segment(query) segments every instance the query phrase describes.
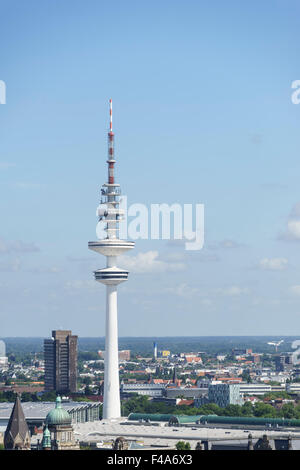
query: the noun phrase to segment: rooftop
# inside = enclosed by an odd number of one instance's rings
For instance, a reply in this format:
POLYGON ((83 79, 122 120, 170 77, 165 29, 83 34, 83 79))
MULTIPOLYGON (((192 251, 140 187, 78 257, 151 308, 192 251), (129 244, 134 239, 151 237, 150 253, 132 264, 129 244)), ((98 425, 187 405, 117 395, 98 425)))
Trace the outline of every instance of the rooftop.
MULTIPOLYGON (((55 408, 55 402, 22 402, 22 406, 24 413, 26 419, 44 419, 51 410, 55 408)), ((91 402, 63 402, 62 406, 66 411, 70 412, 77 409, 82 409, 93 406, 95 406, 99 403, 91 402)), ((0 405, 0 420, 4 420, 9 419, 11 414, 14 403, 10 402, 2 402, 0 405)))
MULTIPOLYGON (((249 430, 243 430, 203 428, 182 427, 176 428, 166 426, 128 425, 124 426, 126 419, 122 418, 120 420, 108 421, 106 420, 74 424, 75 437, 82 442, 98 442, 116 438, 121 436, 127 439, 136 439, 141 442, 146 446, 156 447, 163 446, 172 448, 180 440, 189 441, 193 449, 197 441, 206 439, 215 441, 222 440, 230 441, 235 440, 240 441, 240 443, 246 443, 248 438, 249 430)), ((267 431, 268 438, 286 438, 290 435, 292 436, 294 449, 300 449, 300 433, 295 433, 272 431, 267 431)), ((264 431, 260 430, 250 430, 254 440, 255 439, 261 438, 264 431)))

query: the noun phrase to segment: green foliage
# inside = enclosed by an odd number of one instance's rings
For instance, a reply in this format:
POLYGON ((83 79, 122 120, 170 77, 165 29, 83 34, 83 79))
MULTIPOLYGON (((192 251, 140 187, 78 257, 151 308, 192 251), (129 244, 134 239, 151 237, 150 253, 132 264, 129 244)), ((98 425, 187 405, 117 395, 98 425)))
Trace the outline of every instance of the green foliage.
POLYGON ((48 391, 50 392, 46 392, 39 396, 39 400, 44 401, 50 401, 48 402, 54 401, 56 400, 56 396, 57 396, 55 391, 48 391))
POLYGON ((39 399, 36 393, 23 392, 21 396, 21 401, 26 402, 35 402, 39 401, 39 399))
POLYGON ((242 407, 239 405, 229 404, 224 410, 223 414, 226 416, 242 416, 242 407))
POLYGON ((253 416, 253 412, 254 412, 253 406, 251 402, 245 402, 241 407, 241 416, 245 416, 249 417, 253 416))
POLYGON ((217 405, 213 403, 210 403, 203 405, 199 408, 197 408, 198 412, 195 414, 204 415, 212 414, 219 415, 217 416, 223 415, 223 409, 217 405))
POLYGON ((190 444, 187 442, 182 441, 178 441, 176 445, 176 449, 179 450, 190 450, 191 448, 190 444))
POLYGON ((269 418, 273 418, 277 417, 277 411, 272 405, 266 404, 262 402, 258 402, 254 404, 254 409, 253 413, 255 417, 262 417, 269 418))
POLYGON ((88 377, 84 377, 82 383, 86 385, 91 385, 93 382, 91 378, 92 377, 86 376, 88 377))
POLYGON ((242 374, 242 377, 243 381, 248 382, 246 383, 250 383, 252 382, 249 371, 244 370, 242 374))
POLYGON ((279 398, 287 399, 291 399, 291 395, 289 394, 284 390, 283 390, 279 392, 271 392, 264 394, 263 398, 266 399, 271 400, 275 400, 279 398))
POLYGON ((15 396, 16 396, 15 392, 11 391, 2 391, 4 392, 0 392, 0 402, 14 402, 15 400, 15 396))
POLYGON ((99 360, 99 356, 97 351, 78 351, 78 361, 84 361, 95 360, 99 360))
MULTIPOLYGON (((120 373, 120 379, 125 381, 129 379, 133 379, 137 381, 141 381, 145 382, 148 380, 149 376, 149 374, 134 374, 120 373)), ((168 378, 170 378, 169 376, 168 378)))

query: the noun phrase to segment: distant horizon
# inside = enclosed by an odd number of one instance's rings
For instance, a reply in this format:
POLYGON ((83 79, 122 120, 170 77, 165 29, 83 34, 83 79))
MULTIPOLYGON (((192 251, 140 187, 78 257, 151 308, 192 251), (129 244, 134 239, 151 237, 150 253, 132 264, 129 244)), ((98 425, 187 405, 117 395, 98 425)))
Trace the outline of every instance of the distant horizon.
MULTIPOLYGON (((275 337, 282 338, 299 338, 299 335, 280 335, 275 335, 213 335, 191 336, 184 335, 180 336, 179 335, 165 336, 119 336, 118 339, 127 338, 125 339, 132 338, 136 339, 143 338, 150 338, 148 339, 155 338, 257 338, 277 338, 275 337)), ((9 339, 20 338, 24 339, 39 338, 48 338, 50 335, 46 336, 0 336, 0 340, 9 339)), ((77 334, 71 330, 73 334, 79 338, 94 338, 92 339, 104 338, 105 340, 105 336, 81 336, 77 334)))

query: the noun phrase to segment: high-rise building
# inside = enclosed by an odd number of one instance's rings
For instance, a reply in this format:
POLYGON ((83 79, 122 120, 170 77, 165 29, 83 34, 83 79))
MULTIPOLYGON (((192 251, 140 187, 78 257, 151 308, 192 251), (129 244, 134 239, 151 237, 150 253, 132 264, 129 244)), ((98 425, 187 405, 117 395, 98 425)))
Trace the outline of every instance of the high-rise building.
POLYGON ((52 338, 44 340, 45 379, 45 390, 50 391, 54 390, 59 393, 75 393, 77 390, 77 341, 78 337, 73 335, 70 330, 54 330, 52 333, 52 338))
POLYGON ((108 169, 108 179, 101 189, 101 201, 98 210, 99 222, 103 221, 104 238, 94 241, 88 243, 89 249, 93 250, 106 257, 106 267, 93 272, 97 281, 106 285, 106 319, 105 352, 104 389, 103 414, 103 418, 109 419, 114 418, 119 418, 121 414, 120 405, 118 350, 117 285, 122 282, 127 281, 128 275, 128 271, 117 267, 116 258, 134 247, 134 242, 119 239, 119 221, 122 217, 124 213, 119 207, 120 185, 115 181, 114 166, 116 161, 114 155, 114 134, 112 130, 112 102, 110 99, 110 128, 108 134, 108 155, 107 159, 108 169))
POLYGON ((293 369, 293 358, 292 354, 283 354, 275 356, 275 367, 277 372, 291 370, 293 369))

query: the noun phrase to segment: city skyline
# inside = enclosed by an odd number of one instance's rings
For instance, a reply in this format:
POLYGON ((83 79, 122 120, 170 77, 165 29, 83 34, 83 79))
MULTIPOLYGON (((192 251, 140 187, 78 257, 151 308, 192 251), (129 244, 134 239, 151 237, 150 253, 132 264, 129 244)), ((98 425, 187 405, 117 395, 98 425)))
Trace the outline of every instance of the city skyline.
POLYGON ((8 3, 1 6, 5 21, 0 32, 0 42, 6 45, 0 53, 1 65, 0 79, 6 83, 6 104, 0 106, 0 214, 0 286, 1 336, 47 336, 52 329, 69 329, 81 336, 104 336, 105 292, 91 278, 96 258, 86 250, 86 240, 95 238, 96 210, 100 185, 106 175, 107 99, 113 97, 118 161, 117 178, 130 203, 205 204, 205 247, 198 252, 187 252, 181 243, 170 240, 137 240, 134 252, 124 256, 122 266, 130 271, 130 283, 118 289, 122 313, 119 318, 119 336, 260 335, 291 335, 300 328, 300 279, 299 274, 300 212, 298 174, 300 164, 298 159, 300 107, 292 103, 292 82, 300 78, 300 71, 296 59, 299 46, 298 3, 293 1, 287 6, 281 1, 239 5, 238 1, 190 2, 188 7, 177 1, 146 4, 115 2, 110 6, 92 0, 87 7, 67 1, 58 6, 47 0, 42 3, 32 0, 23 4, 18 1, 18 17, 8 3))

